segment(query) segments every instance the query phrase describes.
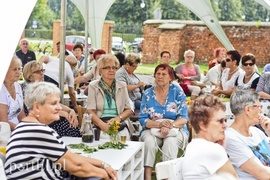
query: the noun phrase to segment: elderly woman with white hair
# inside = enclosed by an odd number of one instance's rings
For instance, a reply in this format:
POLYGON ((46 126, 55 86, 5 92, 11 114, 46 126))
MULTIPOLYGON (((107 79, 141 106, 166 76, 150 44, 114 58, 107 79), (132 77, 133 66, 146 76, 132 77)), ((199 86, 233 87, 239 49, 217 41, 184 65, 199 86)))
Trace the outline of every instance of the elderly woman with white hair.
POLYGON ((8 179, 64 179, 64 170, 75 176, 82 178, 96 177, 108 180, 117 178, 117 172, 104 162, 93 158, 90 158, 73 153, 69 150, 56 132, 47 125, 59 119, 59 113, 62 109, 60 103, 60 91, 56 86, 51 83, 43 82, 36 82, 28 85, 25 91, 25 103, 29 111, 29 115, 25 118, 17 125, 10 138, 7 147, 5 166, 5 172, 8 179))
POLYGON ((7 122, 8 122, 11 128, 11 130, 14 130, 15 126, 25 117, 25 114, 23 108, 23 95, 21 86, 18 82, 20 75, 21 67, 22 63, 20 59, 15 55, 12 58, 11 62, 5 77, 4 82, 1 89, 0 96, 0 121, 7 122))
POLYGON ((175 69, 176 75, 180 78, 181 82, 180 85, 183 84, 187 85, 189 91, 191 95, 191 100, 193 100, 200 95, 201 91, 201 87, 192 85, 191 81, 200 81, 201 77, 200 69, 199 66, 194 64, 195 52, 189 49, 190 50, 188 50, 184 52, 185 63, 183 64, 178 65, 175 69))
MULTIPOLYGON (((101 55, 97 63, 97 68, 101 76, 101 79, 93 81, 89 84, 88 89, 87 107, 88 113, 93 114, 93 123, 98 127, 104 132, 108 132, 110 126, 109 123, 115 121, 121 122, 121 126, 119 130, 119 133, 126 136, 129 141, 130 135, 134 132, 134 128, 131 123, 129 119, 131 112, 131 106, 128 95, 126 84, 120 81, 116 81, 115 76, 117 71, 119 67, 119 61, 115 56, 111 54, 106 55, 101 55)), ((109 138, 109 136, 102 134, 103 138, 109 138)))
POLYGON ((270 179, 270 151, 268 143, 269 141, 265 134, 259 129, 253 126, 256 124, 260 124, 267 134, 270 134, 270 120, 261 114, 262 113, 261 109, 262 107, 259 101, 259 96, 256 92, 244 90, 237 89, 231 96, 230 103, 230 108, 232 112, 235 116, 235 120, 230 127, 226 129, 225 138, 226 136, 226 150, 230 160, 232 163, 240 179, 270 179))

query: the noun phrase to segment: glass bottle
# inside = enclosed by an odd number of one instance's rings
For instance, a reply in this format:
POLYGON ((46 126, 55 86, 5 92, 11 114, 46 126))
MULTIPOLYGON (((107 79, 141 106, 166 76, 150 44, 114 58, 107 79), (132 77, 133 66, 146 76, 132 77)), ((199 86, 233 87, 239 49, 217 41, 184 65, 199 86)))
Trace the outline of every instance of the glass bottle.
POLYGON ((94 138, 94 133, 91 120, 92 119, 92 115, 91 114, 89 115, 85 113, 83 117, 85 120, 86 118, 85 123, 83 128, 82 137, 82 142, 88 143, 92 143, 94 138))

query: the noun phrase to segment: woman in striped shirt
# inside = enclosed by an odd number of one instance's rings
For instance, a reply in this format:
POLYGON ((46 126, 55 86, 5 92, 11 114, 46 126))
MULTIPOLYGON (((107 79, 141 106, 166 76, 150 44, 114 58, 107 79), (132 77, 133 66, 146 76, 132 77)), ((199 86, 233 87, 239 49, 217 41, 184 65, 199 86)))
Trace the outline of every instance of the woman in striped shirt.
POLYGON ((83 178, 94 177, 102 178, 107 180, 112 179, 117 179, 116 171, 112 169, 109 165, 99 160, 88 158, 75 154, 68 150, 64 143, 56 132, 47 125, 59 119, 59 111, 62 109, 60 105, 60 90, 53 84, 45 82, 37 82, 28 85, 25 92, 25 103, 29 111, 29 115, 20 122, 16 127, 11 136, 7 146, 7 150, 5 166, 5 172, 8 179, 13 179, 17 180, 22 179, 64 179, 65 171, 75 176, 83 178))

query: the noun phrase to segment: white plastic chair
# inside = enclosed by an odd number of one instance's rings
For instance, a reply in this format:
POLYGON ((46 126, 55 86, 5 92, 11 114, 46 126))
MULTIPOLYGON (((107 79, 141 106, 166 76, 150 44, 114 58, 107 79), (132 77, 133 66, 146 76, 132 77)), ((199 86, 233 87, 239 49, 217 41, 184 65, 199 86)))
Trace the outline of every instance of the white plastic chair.
MULTIPOLYGON (((1 142, 1 141, 6 142, 9 140, 11 133, 10 125, 6 122, 0 122, 0 144, 1 142)), ((0 157, 0 179, 2 180, 6 180, 5 172, 4 171, 4 167, 3 163, 5 158, 1 156, 0 157)))
POLYGON ((6 122, 0 122, 0 140, 2 141, 6 141, 6 143, 9 139, 11 134, 11 130, 10 125, 6 122))
POLYGON ((4 168, 2 160, 0 160, 0 179, 2 180, 6 180, 5 171, 4 173, 4 168))
POLYGON ((182 163, 183 157, 181 157, 179 158, 163 162, 160 162, 156 164, 155 168, 156 172, 156 176, 157 180, 167 179, 170 180, 179 180, 183 179, 182 176, 182 163))

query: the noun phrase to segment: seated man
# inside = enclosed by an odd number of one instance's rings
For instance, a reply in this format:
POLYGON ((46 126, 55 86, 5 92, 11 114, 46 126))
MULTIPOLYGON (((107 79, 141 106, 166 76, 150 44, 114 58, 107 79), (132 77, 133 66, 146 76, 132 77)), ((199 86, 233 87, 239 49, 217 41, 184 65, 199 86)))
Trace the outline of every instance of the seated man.
MULTIPOLYGON (((53 83, 59 86, 59 70, 60 62, 58 58, 54 58, 46 56, 42 56, 39 60, 39 63, 43 63, 47 65, 44 66, 45 72, 44 77, 44 81, 53 83)), ((64 80, 68 85, 68 92, 74 109, 77 113, 77 105, 75 93, 74 88, 74 80, 73 73, 71 67, 69 63, 65 61, 65 65, 64 80)), ((76 57, 70 55, 65 58, 70 59, 74 58, 76 57)))

